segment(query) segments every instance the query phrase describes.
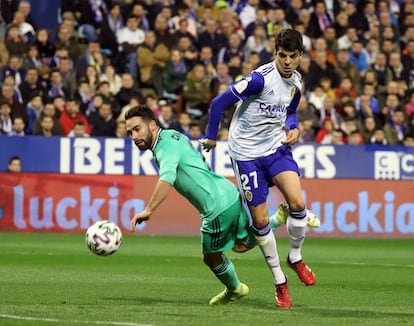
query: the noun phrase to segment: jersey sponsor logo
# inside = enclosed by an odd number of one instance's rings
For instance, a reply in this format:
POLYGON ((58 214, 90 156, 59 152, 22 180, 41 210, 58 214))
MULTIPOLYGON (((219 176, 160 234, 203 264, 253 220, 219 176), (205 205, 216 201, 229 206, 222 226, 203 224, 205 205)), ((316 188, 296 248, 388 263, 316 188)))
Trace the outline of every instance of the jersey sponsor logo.
POLYGON ((260 104, 259 102, 259 111, 269 117, 275 117, 280 118, 283 113, 287 111, 287 105, 279 105, 269 104, 261 102, 260 104))
MULTIPOLYGON (((242 79, 241 81, 237 83, 234 87, 236 91, 240 94, 247 89, 248 83, 249 81, 245 79, 242 79)), ((250 79, 251 81, 251 78, 250 79)))

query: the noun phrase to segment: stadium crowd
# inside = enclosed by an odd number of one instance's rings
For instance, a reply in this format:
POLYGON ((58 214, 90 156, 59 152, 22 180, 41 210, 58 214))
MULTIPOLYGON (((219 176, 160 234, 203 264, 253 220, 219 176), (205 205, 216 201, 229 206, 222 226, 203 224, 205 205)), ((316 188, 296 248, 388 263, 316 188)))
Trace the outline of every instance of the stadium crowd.
MULTIPOLYGON (((176 129, 187 134, 190 139, 202 138, 206 129, 210 100, 240 78, 248 74, 259 65, 272 60, 275 36, 281 28, 293 28, 301 32, 306 49, 299 67, 303 80, 302 97, 298 107, 301 142, 314 142, 322 144, 381 144, 414 146, 414 3, 410 0, 325 0, 241 0, 225 1, 217 0, 147 1, 125 0, 61 0, 58 25, 51 30, 40 27, 42 22, 34 20, 31 14, 31 3, 27 0, 1 0, 0 47, 0 134, 14 136, 34 135, 87 137, 91 136, 126 137, 124 112, 139 103, 146 103, 153 109, 161 127, 176 129)), ((226 140, 230 121, 234 107, 228 107, 220 124, 219 139, 226 140)))

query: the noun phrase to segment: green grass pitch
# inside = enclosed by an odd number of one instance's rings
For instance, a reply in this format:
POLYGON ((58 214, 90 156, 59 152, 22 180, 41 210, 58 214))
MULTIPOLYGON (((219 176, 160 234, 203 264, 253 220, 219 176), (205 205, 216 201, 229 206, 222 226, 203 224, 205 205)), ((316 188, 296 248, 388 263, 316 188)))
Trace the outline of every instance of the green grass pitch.
POLYGON ((249 296, 231 305, 214 307, 208 305, 209 299, 224 288, 201 261, 200 242, 198 237, 124 236, 122 245, 118 253, 108 257, 95 256, 85 247, 83 234, 32 234, 0 233, 0 325, 22 325, 26 326, 47 325, 122 325, 127 326, 160 325, 343 325, 414 325, 414 239, 398 240, 328 239, 307 238, 303 250, 304 257, 317 276, 317 284, 312 287, 304 286, 293 272, 284 263, 288 249, 288 239, 278 237, 278 245, 284 271, 288 275, 293 307, 289 310, 277 309, 274 305, 274 288, 270 274, 258 248, 244 254, 228 253, 237 268, 240 279, 251 287, 249 296))

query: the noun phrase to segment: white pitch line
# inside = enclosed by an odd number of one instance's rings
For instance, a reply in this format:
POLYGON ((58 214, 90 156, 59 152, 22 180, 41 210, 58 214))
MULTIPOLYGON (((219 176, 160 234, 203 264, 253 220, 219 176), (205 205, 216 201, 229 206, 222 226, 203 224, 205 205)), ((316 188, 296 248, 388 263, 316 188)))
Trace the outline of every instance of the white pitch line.
POLYGON ((61 319, 47 318, 34 317, 24 316, 12 315, 4 314, 0 314, 0 318, 9 319, 21 320, 36 321, 41 321, 55 323, 65 323, 84 324, 107 325, 131 326, 153 326, 155 325, 148 324, 134 323, 128 322, 124 322, 102 321, 91 321, 69 320, 71 321, 61 319))

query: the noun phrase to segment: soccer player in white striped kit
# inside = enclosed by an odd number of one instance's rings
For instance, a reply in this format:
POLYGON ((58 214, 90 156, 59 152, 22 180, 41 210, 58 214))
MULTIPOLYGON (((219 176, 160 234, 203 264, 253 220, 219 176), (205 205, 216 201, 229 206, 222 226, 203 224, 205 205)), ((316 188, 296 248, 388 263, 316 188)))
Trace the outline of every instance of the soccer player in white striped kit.
POLYGON ((291 148, 298 140, 299 134, 296 109, 301 95, 302 82, 300 73, 296 71, 303 53, 302 35, 293 29, 283 29, 277 36, 273 61, 259 67, 250 74, 232 85, 224 92, 212 100, 206 138, 199 140, 203 148, 209 150, 215 147, 220 120, 225 108, 235 103, 239 102, 231 121, 228 140, 229 152, 239 187, 252 219, 252 226, 258 243, 274 278, 276 306, 282 308, 291 308, 291 300, 287 284, 287 278, 281 268, 275 236, 271 229, 269 221, 267 199, 269 188, 275 184, 284 196, 289 206, 289 216, 287 220, 287 227, 290 243, 290 250, 286 261, 288 266, 296 272, 302 282, 307 285, 314 285, 316 281, 315 275, 302 259, 301 248, 305 238, 307 219, 307 211, 301 188, 299 169, 292 155, 291 148))

